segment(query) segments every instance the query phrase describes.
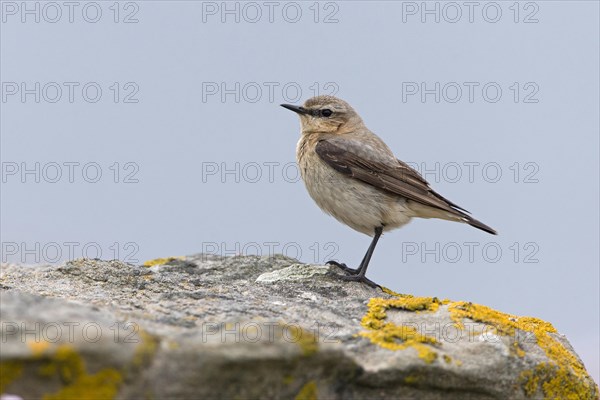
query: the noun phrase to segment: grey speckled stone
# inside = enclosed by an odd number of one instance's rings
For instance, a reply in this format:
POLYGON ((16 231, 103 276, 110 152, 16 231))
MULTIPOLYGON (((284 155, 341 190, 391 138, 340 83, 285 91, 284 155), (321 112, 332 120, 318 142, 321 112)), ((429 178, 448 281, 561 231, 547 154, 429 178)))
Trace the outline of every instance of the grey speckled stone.
MULTIPOLYGON (((384 332, 368 326, 367 312, 375 312, 377 303, 401 298, 355 282, 342 281, 335 274, 344 274, 336 267, 301 264, 285 256, 263 257, 222 257, 199 254, 149 267, 129 265, 117 261, 75 260, 60 266, 30 266, 2 264, 0 274, 1 325, 0 380, 3 394, 37 399, 46 394, 59 394, 64 398, 85 396, 94 393, 99 397, 124 399, 153 398, 283 399, 288 398, 355 399, 413 398, 424 399, 526 399, 523 376, 549 361, 547 354, 537 343, 535 337, 520 331, 508 336, 479 322, 464 319, 465 329, 459 330, 451 316, 451 303, 436 303, 435 309, 416 312, 387 304, 380 327, 409 327, 436 340, 414 347, 408 337, 386 337, 395 350, 367 337, 369 332, 384 332)), ((584 370, 568 382, 586 390, 589 398, 597 398, 597 389, 584 370)), ((540 384, 559 375, 546 372, 529 381, 532 399, 545 396, 540 384)), ((552 332, 551 341, 578 360, 564 337, 552 332)))
POLYGON ((324 275, 329 274, 331 267, 329 266, 297 264, 293 264, 288 267, 273 271, 261 274, 256 280, 256 282, 271 283, 275 282, 304 280, 312 277, 316 275, 324 275))

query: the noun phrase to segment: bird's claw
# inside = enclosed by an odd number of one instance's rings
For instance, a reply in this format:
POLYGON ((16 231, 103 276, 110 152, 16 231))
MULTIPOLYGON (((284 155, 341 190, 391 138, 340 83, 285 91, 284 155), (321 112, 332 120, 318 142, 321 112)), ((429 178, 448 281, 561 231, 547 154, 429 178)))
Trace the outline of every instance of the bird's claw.
POLYGON ((354 268, 347 267, 347 265, 333 260, 329 260, 326 264, 336 266, 344 271, 350 275, 344 276, 340 276, 341 280, 360 282, 364 283, 371 287, 376 288, 381 288, 381 286, 368 279, 365 275, 360 275, 360 268, 352 269, 354 268))
POLYGON ((326 264, 331 265, 333 265, 341 269, 347 273, 351 275, 356 275, 360 272, 358 268, 356 269, 348 267, 345 263, 340 263, 336 261, 332 260, 326 262, 326 264))
POLYGON ((364 283, 371 287, 376 288, 380 288, 381 290, 381 286, 375 283, 367 278, 363 275, 352 275, 348 276, 344 276, 340 277, 342 280, 360 282, 364 283))

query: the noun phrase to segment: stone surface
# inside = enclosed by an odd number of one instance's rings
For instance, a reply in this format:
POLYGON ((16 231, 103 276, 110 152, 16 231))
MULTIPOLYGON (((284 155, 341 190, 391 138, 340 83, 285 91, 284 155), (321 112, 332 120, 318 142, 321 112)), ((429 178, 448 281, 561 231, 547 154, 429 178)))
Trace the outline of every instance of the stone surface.
POLYGON ((198 255, 181 258, 168 258, 139 267, 115 261, 75 260, 60 266, 30 266, 2 264, 0 275, 1 327, 0 390, 3 395, 27 398, 240 398, 359 399, 372 398, 459 399, 598 398, 598 390, 566 339, 548 323, 537 319, 507 315, 476 304, 410 296, 338 279, 343 272, 334 266, 304 265, 285 257, 224 257, 198 255))

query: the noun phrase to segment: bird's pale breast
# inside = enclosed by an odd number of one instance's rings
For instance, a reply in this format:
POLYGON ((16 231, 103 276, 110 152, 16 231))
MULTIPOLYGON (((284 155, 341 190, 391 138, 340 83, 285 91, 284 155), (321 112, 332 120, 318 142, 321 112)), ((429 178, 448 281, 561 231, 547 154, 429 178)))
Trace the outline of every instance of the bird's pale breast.
POLYGON ((372 236, 375 228, 384 225, 384 230, 390 230, 408 223, 412 215, 410 210, 406 206, 406 201, 398 196, 388 194, 374 187, 353 178, 343 175, 323 162, 315 151, 316 139, 304 135, 297 144, 297 160, 303 180, 310 195, 321 209, 343 223, 358 231, 372 236))

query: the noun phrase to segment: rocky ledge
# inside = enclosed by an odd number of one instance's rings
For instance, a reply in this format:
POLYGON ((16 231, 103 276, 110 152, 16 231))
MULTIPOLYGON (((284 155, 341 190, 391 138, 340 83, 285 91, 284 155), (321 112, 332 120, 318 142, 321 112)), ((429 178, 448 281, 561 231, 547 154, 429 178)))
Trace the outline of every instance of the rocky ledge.
POLYGON ((378 399, 389 398, 448 399, 504 399, 555 398, 598 399, 598 389, 569 343, 551 324, 535 318, 509 315, 478 304, 407 295, 338 279, 335 275, 343 273, 336 267, 301 264, 287 257, 223 257, 196 255, 188 257, 161 259, 138 266, 115 261, 75 260, 60 266, 31 266, 2 264, 0 276, 1 323, 0 390, 4 398, 106 398, 333 399, 378 399))

